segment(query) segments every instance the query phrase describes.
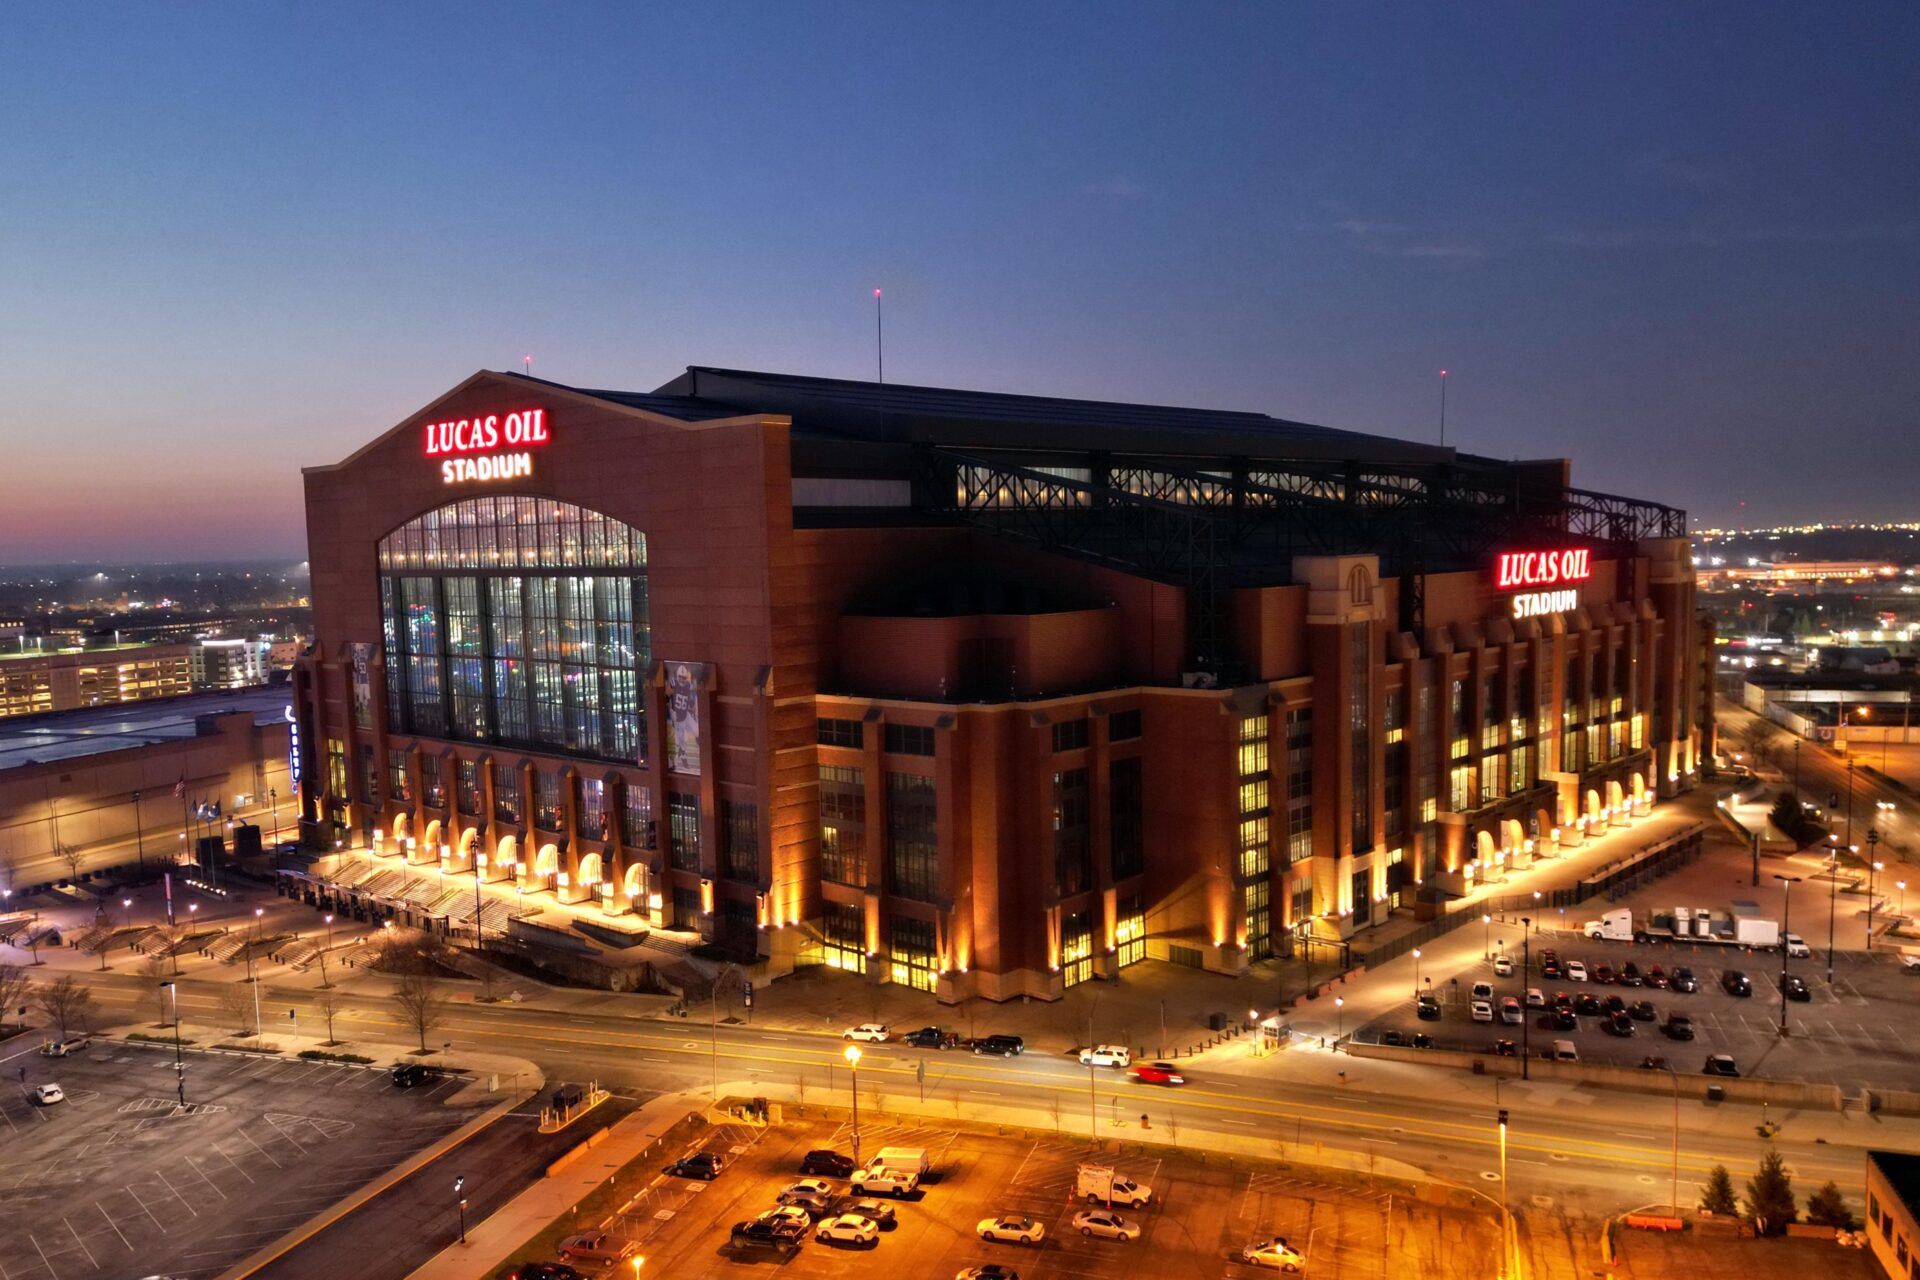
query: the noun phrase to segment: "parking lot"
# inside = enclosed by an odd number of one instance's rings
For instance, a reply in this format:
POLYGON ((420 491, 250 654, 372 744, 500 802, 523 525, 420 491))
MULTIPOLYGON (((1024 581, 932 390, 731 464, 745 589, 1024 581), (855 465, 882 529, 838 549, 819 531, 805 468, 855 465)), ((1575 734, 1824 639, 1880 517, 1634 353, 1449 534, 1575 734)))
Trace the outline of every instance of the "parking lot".
POLYGON ((391 1088, 383 1071, 296 1060, 186 1052, 188 1108, 178 1107, 172 1047, 138 1047, 97 1040, 88 1051, 53 1061, 22 1045, 0 1063, 0 1147, 11 1154, 0 1168, 0 1280, 70 1280, 144 1275, 211 1276, 331 1204, 461 1123, 469 1113, 438 1105, 457 1080, 405 1091, 391 1088), (64 1088, 66 1101, 45 1108, 28 1102, 28 1090, 49 1081, 64 1088))
POLYGON ((1804 979, 1812 999, 1786 1003, 1789 1037, 1779 1036, 1781 953, 1718 947, 1595 941, 1576 936, 1542 935, 1534 940, 1532 976, 1496 977, 1491 962, 1477 961, 1459 972, 1422 973, 1421 990, 1431 990, 1442 1007, 1440 1020, 1418 1020, 1411 989, 1404 1008, 1364 1026, 1357 1038, 1376 1041, 1387 1031, 1430 1036, 1436 1047, 1489 1053, 1498 1039, 1522 1040, 1521 1026, 1472 1021, 1469 995, 1476 980, 1493 983, 1495 1010, 1504 996, 1524 999, 1527 986, 1539 987, 1550 1001, 1559 993, 1651 1001, 1658 1019, 1632 1022, 1636 1033, 1623 1038, 1607 1033, 1598 1017, 1579 1016, 1577 1031, 1556 1030, 1540 1010, 1530 1010, 1528 1034, 1536 1054, 1561 1038, 1573 1040, 1583 1061, 1638 1067, 1647 1056, 1663 1057, 1679 1072, 1699 1072, 1709 1054, 1731 1054, 1742 1074, 1845 1086, 1910 1087, 1913 1066, 1903 1038, 1920 1009, 1920 977, 1905 972, 1890 952, 1839 954, 1832 985, 1827 984, 1825 954, 1790 960, 1788 969, 1804 979), (1581 959, 1591 971, 1603 962, 1617 971, 1630 960, 1644 973, 1653 966, 1691 968, 1700 985, 1696 993, 1545 978, 1540 972, 1542 950, 1555 949, 1562 963, 1581 959), (1696 1034, 1692 1042, 1673 1041, 1661 1032, 1669 1013, 1689 1014, 1696 1034), (1753 988, 1751 997, 1730 996, 1721 985, 1728 969, 1746 973, 1753 988))
POLYGON ((664 1274, 743 1275, 776 1266, 791 1275, 823 1278, 952 1276, 965 1267, 994 1262, 1013 1267, 1026 1280, 1164 1275, 1242 1277, 1261 1273, 1234 1259, 1240 1246, 1277 1233, 1308 1253, 1308 1271, 1315 1276, 1384 1279, 1387 1275, 1482 1276, 1494 1261, 1498 1230, 1492 1219, 1410 1201, 1406 1197, 1322 1184, 1276 1165, 1255 1168, 1191 1159, 1181 1153, 1101 1155, 1098 1160, 1153 1188, 1152 1203, 1142 1211, 1120 1210, 1143 1228, 1139 1241, 1121 1242, 1083 1237, 1072 1228, 1072 1215, 1089 1206, 1074 1196, 1079 1166, 1090 1158, 1086 1142, 862 1124, 860 1149, 868 1155, 888 1145, 927 1148, 933 1169, 918 1193, 893 1202, 898 1222, 868 1251, 806 1241, 789 1259, 772 1252, 734 1249, 729 1228, 773 1205, 780 1190, 796 1179, 803 1154, 824 1147, 851 1153, 850 1127, 818 1121, 758 1130, 731 1127, 713 1132, 697 1145, 731 1154, 733 1164, 712 1184, 661 1177, 627 1205, 617 1225, 664 1274), (974 1229, 982 1218, 1010 1213, 1027 1215, 1045 1225, 1046 1237, 1038 1246, 985 1243, 974 1229))

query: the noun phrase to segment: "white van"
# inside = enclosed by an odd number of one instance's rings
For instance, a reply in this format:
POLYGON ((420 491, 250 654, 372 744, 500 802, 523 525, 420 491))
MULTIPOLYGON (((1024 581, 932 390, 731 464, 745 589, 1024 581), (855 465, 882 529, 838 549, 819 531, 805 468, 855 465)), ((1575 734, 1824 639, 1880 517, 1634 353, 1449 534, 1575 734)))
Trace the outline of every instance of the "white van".
POLYGON ((1551 1053, 1551 1060, 1559 1062, 1579 1062, 1579 1057, 1576 1045, 1570 1040, 1560 1039, 1553 1042, 1551 1053))
POLYGON ((926 1148, 885 1147, 866 1163, 866 1169, 892 1168, 911 1172, 918 1177, 924 1177, 930 1172, 931 1164, 926 1148))
POLYGON ((1106 1166, 1084 1164, 1079 1166, 1075 1194, 1093 1203, 1108 1203, 1136 1208, 1148 1205, 1152 1196, 1152 1188, 1106 1166))

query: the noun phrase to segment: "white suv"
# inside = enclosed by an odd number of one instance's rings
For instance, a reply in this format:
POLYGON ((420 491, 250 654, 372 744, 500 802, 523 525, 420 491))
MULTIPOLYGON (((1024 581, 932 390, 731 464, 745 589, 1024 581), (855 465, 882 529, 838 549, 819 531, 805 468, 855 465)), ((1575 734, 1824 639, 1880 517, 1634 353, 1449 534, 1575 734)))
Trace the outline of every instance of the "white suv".
POLYGON ((1079 1057, 1080 1064, 1123 1068, 1130 1065, 1130 1051, 1126 1046, 1100 1045, 1092 1048, 1080 1050, 1079 1057))
POLYGON ((849 1028, 843 1032, 843 1039, 849 1041, 861 1041, 871 1043, 887 1042, 891 1036, 890 1028, 884 1024, 869 1023, 849 1028))

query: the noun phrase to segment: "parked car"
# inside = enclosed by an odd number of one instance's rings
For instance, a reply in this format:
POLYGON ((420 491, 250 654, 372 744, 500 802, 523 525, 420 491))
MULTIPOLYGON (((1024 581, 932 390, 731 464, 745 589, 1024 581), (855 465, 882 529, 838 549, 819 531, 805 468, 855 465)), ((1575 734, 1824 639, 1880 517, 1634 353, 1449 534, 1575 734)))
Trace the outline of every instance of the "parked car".
POLYGON ((1018 1272, 1010 1267, 996 1263, 963 1267, 956 1275, 956 1280, 1019 1280, 1018 1272))
POLYGON ((1442 1010, 1437 998, 1429 994, 1421 994, 1417 999, 1416 1013, 1421 1020, 1439 1020, 1442 1016, 1442 1010))
POLYGON ((1599 963, 1592 972, 1592 981, 1599 984, 1613 984, 1616 980, 1617 976, 1609 964, 1599 963))
POLYGON ((1557 1062, 1579 1062, 1579 1057, 1577 1047, 1571 1040, 1560 1039, 1554 1041, 1550 1049, 1543 1056, 1557 1062))
POLYGON ((1543 978, 1550 980, 1559 980, 1565 977, 1564 965, 1550 952, 1543 957, 1541 968, 1543 978))
POLYGON ((1636 987, 1643 985, 1645 979, 1638 967, 1633 961, 1628 961, 1622 967, 1619 974, 1618 983, 1623 986, 1636 987))
POLYGON ((58 1083, 48 1083, 34 1086, 30 1092, 31 1101, 38 1106, 50 1106, 63 1102, 66 1097, 62 1088, 58 1083))
POLYGON ((1626 1011, 1628 1007, 1627 1002, 1624 998, 1618 995, 1608 995, 1602 1002, 1602 1012, 1608 1015, 1626 1011))
POLYGON ((1668 1038, 1678 1041, 1691 1041, 1696 1037, 1689 1015, 1670 1013, 1662 1030, 1668 1038))
POLYGON ((978 1055, 1007 1056, 1015 1056, 1024 1052, 1024 1042, 1021 1037, 1013 1035, 995 1034, 974 1041, 971 1046, 972 1052, 978 1055))
POLYGON ((1496 956, 1493 962, 1493 968, 1496 976, 1509 977, 1513 975, 1515 968, 1514 960, 1504 953, 1496 956))
POLYGON ((1530 987, 1526 990, 1524 1002, 1527 1008, 1542 1008, 1546 1006, 1547 1001, 1542 989, 1535 987, 1530 987))
POLYGON ((856 1213, 873 1221, 881 1231, 893 1230, 897 1225, 897 1215, 893 1206, 882 1201, 874 1199, 855 1199, 841 1203, 841 1211, 856 1213))
POLYGON ((1104 1066, 1122 1068, 1127 1067, 1131 1060, 1130 1050, 1126 1046, 1110 1045, 1101 1045, 1081 1050, 1078 1056, 1082 1065, 1104 1066))
POLYGON ((390 1068, 389 1075, 390 1083, 396 1087, 404 1089, 411 1088, 426 1084, 439 1078, 439 1071, 435 1068, 416 1063, 396 1063, 390 1068))
POLYGON ((1470 1014, 1471 1020, 1477 1023, 1482 1022, 1490 1023, 1494 1021, 1495 1015, 1493 1007, 1490 1001, 1485 999, 1474 999, 1470 1005, 1470 1014))
POLYGON ((733 1224, 730 1234, 731 1241, 736 1247, 790 1250, 796 1248, 805 1239, 806 1229, 789 1223, 760 1219, 733 1224))
POLYGON ((1499 1010, 1500 1019, 1503 1024, 1510 1025, 1519 1025, 1524 1021, 1525 1013, 1519 1001, 1515 998, 1509 996, 1502 999, 1499 1010))
POLYGON ((40 1046, 39 1052, 42 1056, 55 1057, 63 1057, 86 1050, 90 1045, 90 1036, 82 1035, 59 1040, 47 1041, 40 1046))
POLYGON ((583 1273, 571 1266, 562 1263, 547 1261, 525 1262, 509 1273, 509 1280, 585 1280, 583 1273))
POLYGON ((1703 1067, 1703 1074, 1727 1077, 1738 1077, 1740 1073, 1733 1057, 1726 1054, 1716 1054, 1708 1057, 1703 1067))
POLYGON ((1567 980, 1575 982, 1588 982, 1588 972, 1583 962, 1576 960, 1568 962, 1565 969, 1565 975, 1567 980))
POLYGON ((1909 953, 1900 955, 1900 960, 1904 973, 1911 974, 1920 973, 1920 954, 1909 953))
POLYGON ((1671 985, 1672 990, 1684 993, 1693 993, 1698 991, 1698 981, 1692 970, 1686 966, 1677 966, 1672 970, 1671 985))
POLYGON ((1291 1247, 1285 1238, 1275 1238, 1259 1241, 1244 1247, 1238 1255, 1241 1261, 1257 1267, 1273 1269, 1289 1274, 1298 1274, 1305 1267, 1305 1258, 1299 1251, 1291 1247))
POLYGON ((1655 964, 1648 969, 1646 976, 1646 985, 1651 988, 1666 989, 1669 984, 1669 976, 1666 971, 1661 965, 1655 964))
POLYGON ((1603 1023, 1603 1029, 1610 1034, 1620 1037, 1629 1037, 1635 1034, 1636 1028, 1630 1017, 1624 1011, 1611 1013, 1603 1023))
POLYGON ((844 1244, 859 1248, 876 1248, 879 1242, 879 1230, 877 1224, 867 1217, 853 1213, 843 1213, 822 1220, 815 1232, 815 1241, 827 1244, 844 1244))
POLYGON ((1667 1059, 1661 1056, 1651 1055, 1643 1058, 1639 1065, 1640 1069, 1651 1070, 1667 1070, 1669 1065, 1667 1059))
POLYGON ((1409 1042, 1411 1046, 1417 1048, 1430 1049, 1435 1046, 1431 1036, 1425 1033, 1416 1032, 1410 1038, 1409 1042))
POLYGON ((1076 1213, 1072 1219, 1072 1225, 1084 1236, 1127 1241, 1138 1239, 1142 1230, 1137 1223, 1113 1211, 1105 1209, 1091 1209, 1076 1213))
POLYGON ((1135 1067, 1129 1073, 1130 1077, 1140 1083, 1172 1086, 1185 1084, 1184 1075, 1174 1064, 1165 1062, 1152 1062, 1135 1067))
POLYGON ((600 1229, 565 1237, 557 1248, 561 1257, 569 1261, 583 1261, 603 1265, 609 1265, 620 1261, 632 1253, 635 1247, 634 1242, 600 1229))
POLYGON ((844 1154, 828 1149, 808 1151, 801 1162, 799 1172, 803 1174, 839 1178, 850 1177, 855 1167, 853 1160, 844 1154))
POLYGON ((902 1038, 905 1044, 918 1048, 950 1049, 956 1047, 960 1042, 960 1037, 955 1033, 944 1028, 929 1026, 909 1032, 902 1038))
POLYGON ((1388 1046, 1405 1047, 1406 1043, 1406 1036, 1398 1030, 1390 1029, 1381 1032, 1379 1042, 1382 1045, 1388 1046))
POLYGON ((1007 1214, 981 1220, 977 1226, 978 1235, 984 1241, 1025 1244, 1039 1244, 1045 1237, 1045 1225, 1024 1214, 1007 1214))
POLYGON ((1780 981, 1784 997, 1797 1002, 1807 1002, 1811 1000, 1810 990, 1804 979, 1797 974, 1785 974, 1780 981))
POLYGON ((801 1179, 780 1190, 776 1197, 776 1204, 801 1208, 814 1216, 824 1215, 830 1208, 835 1194, 832 1185, 818 1178, 801 1179))
POLYGON ((1738 970, 1727 970, 1722 973, 1721 984, 1727 994, 1738 997, 1752 997, 1752 982, 1748 975, 1738 970))
POLYGON ((669 1175, 706 1181, 713 1181, 725 1167, 725 1157, 715 1151, 700 1151, 676 1161, 665 1169, 669 1175))
POLYGON ((1574 1011, 1583 1016, 1596 1017, 1603 1016, 1606 1011, 1599 996, 1591 993, 1583 993, 1575 999, 1573 1006, 1574 1011))
POLYGON ((871 1043, 882 1043, 892 1038, 890 1028, 884 1024, 868 1023, 846 1029, 843 1033, 843 1040, 871 1043))
POLYGON ((1552 1028, 1558 1030, 1573 1031, 1578 1029, 1578 1019, 1573 1009, 1566 1007, 1557 1007, 1550 1015, 1549 1024, 1552 1028))
POLYGON ((1638 1021, 1657 1021, 1657 1011, 1652 1002, 1645 1000, 1638 1000, 1629 1005, 1627 1009, 1629 1016, 1638 1021))
POLYGON ((1501 1039, 1494 1042, 1492 1050, 1495 1056, 1512 1057, 1518 1056, 1516 1042, 1510 1039, 1501 1039))
POLYGON ((1811 948, 1800 935, 1789 932, 1782 934, 1782 943, 1788 956, 1794 958, 1810 958, 1812 954, 1811 948))
POLYGON ((1490 1001, 1494 998, 1494 989, 1491 983, 1484 981, 1477 981, 1472 984, 1469 998, 1490 1001))

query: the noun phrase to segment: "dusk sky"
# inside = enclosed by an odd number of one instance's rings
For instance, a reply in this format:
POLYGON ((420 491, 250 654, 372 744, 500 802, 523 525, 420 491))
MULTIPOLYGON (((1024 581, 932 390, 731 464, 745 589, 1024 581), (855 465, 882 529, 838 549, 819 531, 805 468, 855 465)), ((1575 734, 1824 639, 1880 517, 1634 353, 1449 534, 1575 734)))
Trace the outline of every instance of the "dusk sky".
POLYGON ((1684 505, 1695 524, 1920 517, 1920 10, 1913 5, 894 4, 37 6, 14 8, 0 43, 0 561, 304 555, 299 467, 336 461, 478 368, 520 368, 563 382, 647 390, 693 362, 855 378, 873 376, 872 288, 886 289, 888 381, 1265 411, 1346 428, 1434 438, 1437 369, 1450 368, 1449 442, 1490 456, 1572 456, 1576 483, 1684 505))

